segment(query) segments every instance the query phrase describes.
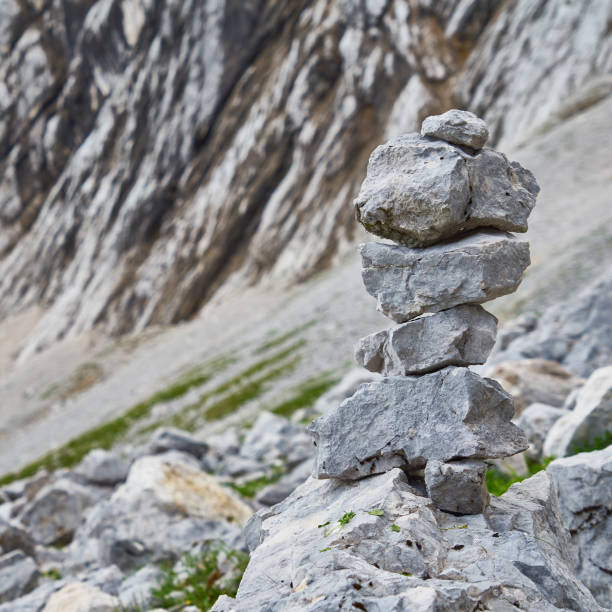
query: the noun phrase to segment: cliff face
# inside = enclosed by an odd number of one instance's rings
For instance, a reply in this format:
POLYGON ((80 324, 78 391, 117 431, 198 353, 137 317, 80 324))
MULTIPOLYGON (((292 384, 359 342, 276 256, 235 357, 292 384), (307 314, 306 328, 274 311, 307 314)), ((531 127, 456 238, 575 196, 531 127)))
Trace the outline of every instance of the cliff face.
POLYGON ((355 227, 351 202, 364 175, 367 157, 376 142, 414 128, 424 116, 458 104, 486 118, 492 133, 491 143, 508 147, 547 119, 563 100, 596 75, 612 72, 612 5, 606 0, 570 2, 476 0, 163 0, 5 0, 0 8, 0 318, 38 304, 47 310, 25 346, 25 354, 56 339, 97 326, 109 333, 122 333, 154 323, 172 323, 193 315, 222 285, 238 287, 266 278, 279 282, 294 282, 329 264, 351 241, 355 227))

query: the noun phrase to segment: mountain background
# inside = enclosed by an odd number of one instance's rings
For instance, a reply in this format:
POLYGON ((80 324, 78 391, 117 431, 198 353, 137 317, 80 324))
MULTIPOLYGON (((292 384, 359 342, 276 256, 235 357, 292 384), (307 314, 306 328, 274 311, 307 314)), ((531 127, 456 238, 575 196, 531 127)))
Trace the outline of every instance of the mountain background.
POLYGON ((518 294, 494 307, 502 319, 527 310, 539 310, 575 292, 612 264, 611 184, 612 4, 607 0, 82 0, 4 0, 0 6, 0 427, 3 468, 9 469, 124 410, 172 380, 179 371, 228 349, 238 356, 249 343, 262 343, 314 321, 305 336, 301 366, 274 383, 276 395, 317 374, 346 368, 357 337, 384 323, 360 285, 354 245, 365 236, 357 229, 351 202, 358 191, 372 148, 389 138, 418 128, 423 117, 455 107, 470 109, 489 123, 490 143, 533 170, 543 189, 529 227, 534 265, 518 294))

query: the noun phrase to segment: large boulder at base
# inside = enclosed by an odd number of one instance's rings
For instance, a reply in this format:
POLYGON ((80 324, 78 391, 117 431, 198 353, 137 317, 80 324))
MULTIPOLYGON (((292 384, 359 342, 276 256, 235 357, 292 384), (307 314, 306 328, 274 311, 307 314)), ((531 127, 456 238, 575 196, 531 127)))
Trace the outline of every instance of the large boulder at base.
POLYGON ((362 264, 362 277, 367 291, 378 300, 377 309, 397 322, 404 322, 426 312, 436 312, 463 304, 479 304, 515 291, 521 281, 523 272, 530 263, 528 243, 503 232, 489 230, 470 234, 458 240, 423 249, 417 249, 373 242, 360 245, 362 264))
POLYGON ((39 574, 37 567, 33 560, 20 550, 15 550, 0 557, 0 603, 6 602, 16 598, 24 594, 33 589, 36 585, 38 580, 39 574))
POLYGON ((612 445, 604 450, 578 454, 574 456, 556 460, 548 466, 547 471, 554 483, 559 501, 561 518, 565 527, 571 535, 572 551, 577 575, 591 591, 602 606, 612 607, 612 445))
POLYGON ((515 398, 515 414, 517 418, 528 405, 538 402, 562 408, 570 392, 584 384, 584 379, 574 375, 557 362, 541 359, 527 359, 516 362, 504 362, 490 366, 485 371, 485 376, 496 380, 515 398))
POLYGON ((576 449, 588 447, 599 439, 612 434, 612 365, 595 371, 578 393, 574 409, 555 422, 548 434, 544 443, 543 451, 545 455, 560 457, 566 456, 576 449))
POLYGON ((493 227, 501 230, 523 232, 527 230, 527 219, 534 206, 539 188, 532 174, 517 163, 510 163, 503 154, 490 150, 470 153, 449 143, 422 137, 414 133, 400 136, 376 148, 370 156, 366 177, 354 202, 357 218, 369 232, 411 247, 427 246, 469 230, 484 227, 493 227))
POLYGON ((531 320, 522 333, 514 333, 512 338, 506 340, 494 349, 489 362, 515 361, 530 358, 540 358, 556 361, 578 376, 587 377, 596 369, 612 364, 612 267, 608 268, 594 283, 577 296, 571 296, 564 302, 559 303, 546 310, 543 316, 535 321, 531 320))
POLYGON ((522 610, 530 612, 553 612, 559 609, 593 612, 600 609, 590 593, 575 577, 563 534, 557 534, 558 512, 553 488, 544 480, 531 490, 524 484, 522 497, 514 496, 508 505, 494 497, 486 514, 459 517, 436 510, 431 500, 416 493, 401 470, 395 470, 355 482, 309 479, 281 504, 258 512, 247 526, 247 539, 252 545, 250 561, 242 580, 235 600, 225 597, 219 599, 213 608, 215 612, 257 612, 353 610, 412 612, 454 612, 466 610, 522 610), (488 520, 489 510, 496 518, 494 527, 488 520))
POLYGON ((368 369, 389 376, 404 375, 425 373, 451 365, 462 366, 484 363, 494 345, 497 326, 497 319, 478 305, 463 305, 427 316, 423 316, 360 339, 355 351, 356 362, 368 369))
POLYGON ((334 478, 355 479, 389 470, 393 467, 405 467, 412 470, 423 468, 429 460, 447 461, 453 459, 498 457, 512 455, 527 448, 526 439, 520 430, 510 422, 514 411, 512 399, 496 382, 482 378, 465 368, 451 367, 418 377, 392 377, 365 385, 338 407, 313 422, 309 427, 317 447, 317 456, 313 474, 319 478, 334 478))
POLYGON ((433 115, 428 117, 423 121, 421 129, 421 135, 443 140, 450 143, 466 146, 475 149, 481 149, 487 141, 489 133, 486 123, 472 112, 455 109, 452 109, 440 115, 433 115))
POLYGON ((215 478, 202 471, 197 460, 189 455, 172 451, 165 454, 142 457, 134 462, 125 483, 115 490, 112 496, 95 507, 82 527, 78 529, 69 550, 73 564, 78 567, 93 563, 105 565, 115 564, 124 570, 142 566, 145 562, 177 557, 196 543, 206 540, 222 539, 232 547, 240 544, 240 528, 253 512, 228 488, 221 486, 215 478))
POLYGON ((120 609, 121 603, 119 599, 115 597, 105 593, 100 589, 84 583, 74 582, 61 589, 52 595, 44 608, 43 612, 115 612, 120 609))

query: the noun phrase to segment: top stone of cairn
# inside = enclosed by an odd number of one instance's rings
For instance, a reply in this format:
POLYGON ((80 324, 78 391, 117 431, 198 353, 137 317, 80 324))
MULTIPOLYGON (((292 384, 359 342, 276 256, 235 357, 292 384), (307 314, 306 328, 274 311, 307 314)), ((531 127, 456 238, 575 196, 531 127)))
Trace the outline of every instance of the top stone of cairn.
POLYGON ((464 111, 452 109, 443 114, 431 116, 427 117, 423 122, 421 130, 421 135, 440 139, 454 144, 467 146, 477 150, 481 149, 487 141, 489 134, 488 128, 485 122, 474 114, 468 111, 464 111))
MULTIPOLYGON (((423 122, 423 133, 436 134, 440 139, 422 136, 416 133, 406 134, 393 139, 375 149, 369 159, 366 177, 354 202, 357 218, 369 232, 409 247, 425 247, 477 228, 492 228, 509 232, 526 232, 528 215, 534 207, 539 188, 532 174, 517 163, 509 161, 503 154, 490 149, 475 150, 449 143, 448 130, 426 128, 433 122, 437 123, 440 117, 430 117, 423 122)), ((441 122, 448 127, 451 123, 441 122)))

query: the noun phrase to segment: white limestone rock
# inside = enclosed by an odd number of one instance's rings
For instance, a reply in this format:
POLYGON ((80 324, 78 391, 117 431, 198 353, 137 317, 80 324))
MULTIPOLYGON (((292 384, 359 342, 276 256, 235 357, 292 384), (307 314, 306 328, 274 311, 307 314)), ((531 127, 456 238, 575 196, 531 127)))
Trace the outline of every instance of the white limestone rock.
POLYGON ((121 458, 111 451, 99 448, 100 449, 94 449, 88 453, 77 467, 75 471, 86 479, 90 483, 101 485, 115 485, 125 480, 127 476, 129 468, 129 462, 125 459, 121 458))
POLYGON ((498 319, 478 305, 462 305, 428 316, 423 316, 410 321, 362 338, 356 347, 355 356, 358 363, 369 370, 381 373, 386 376, 404 375, 425 373, 451 365, 464 366, 475 364, 483 364, 494 346, 498 319))
POLYGON ((34 561, 20 550, 14 550, 4 555, 0 556, 0 603, 6 602, 25 594, 36 586, 38 580, 39 574, 38 570, 34 561))
POLYGON ((119 599, 104 592, 99 588, 80 582, 73 582, 53 594, 49 599, 43 611, 44 612, 114 612, 122 607, 119 599))
POLYGON ((486 513, 460 518, 435 509, 431 500, 416 493, 401 470, 395 470, 355 482, 309 479, 281 504, 257 513, 247 527, 252 553, 235 600, 227 597, 220 598, 212 609, 216 612, 258 612, 350 610, 428 612, 453 612, 478 609, 541 612, 568 609, 593 612, 601 609, 573 572, 571 558, 560 532, 556 496, 546 477, 534 488, 522 484, 521 495, 513 494, 509 502, 493 497, 486 513), (495 524, 490 524, 489 515, 494 516, 495 524))
POLYGON ((516 422, 526 435, 530 445, 526 453, 532 460, 537 461, 543 458, 543 445, 547 435, 555 422, 563 416, 569 414, 568 410, 541 403, 533 403, 521 413, 516 422))
POLYGON ((440 139, 450 143, 467 146, 473 149, 481 149, 487 141, 489 133, 486 123, 472 112, 452 109, 442 114, 430 116, 423 121, 421 129, 421 135, 425 137, 430 137, 440 139))
POLYGON ((523 272, 530 263, 528 242, 518 240, 509 234, 493 230, 474 232, 457 240, 424 249, 418 249, 372 242, 360 245, 363 282, 368 292, 378 300, 377 309, 397 322, 404 322, 426 312, 436 312, 463 304, 479 304, 515 291, 521 281, 523 272))
POLYGON ((485 476, 487 468, 484 462, 472 460, 460 460, 444 462, 432 460, 427 463, 425 470, 425 481, 428 494, 437 508, 444 511, 462 515, 477 514, 483 511, 489 500, 489 496, 485 481, 485 476))
POLYGON ((357 218, 369 232, 411 247, 427 246, 469 230, 484 227, 491 227, 501 230, 523 232, 527 230, 527 219, 533 208, 539 188, 532 174, 515 162, 510 163, 504 154, 491 150, 484 150, 473 155, 454 145, 421 137, 417 134, 406 134, 377 147, 371 155, 366 176, 359 194, 354 202, 357 218))
POLYGON ((578 394, 575 407, 572 411, 555 422, 544 442, 544 455, 562 457, 568 455, 575 448, 580 448, 593 444, 596 440, 612 433, 612 365, 597 370, 592 374, 578 394))
POLYGON ((356 479, 386 471, 394 467, 403 467, 413 470, 423 468, 429 460, 447 461, 453 459, 499 457, 512 455, 527 448, 526 439, 520 430, 510 422, 514 411, 512 399, 496 382, 482 378, 465 368, 450 367, 426 375, 415 377, 389 377, 363 386, 334 410, 322 416, 309 426, 317 449, 317 457, 313 473, 316 478, 356 479))

